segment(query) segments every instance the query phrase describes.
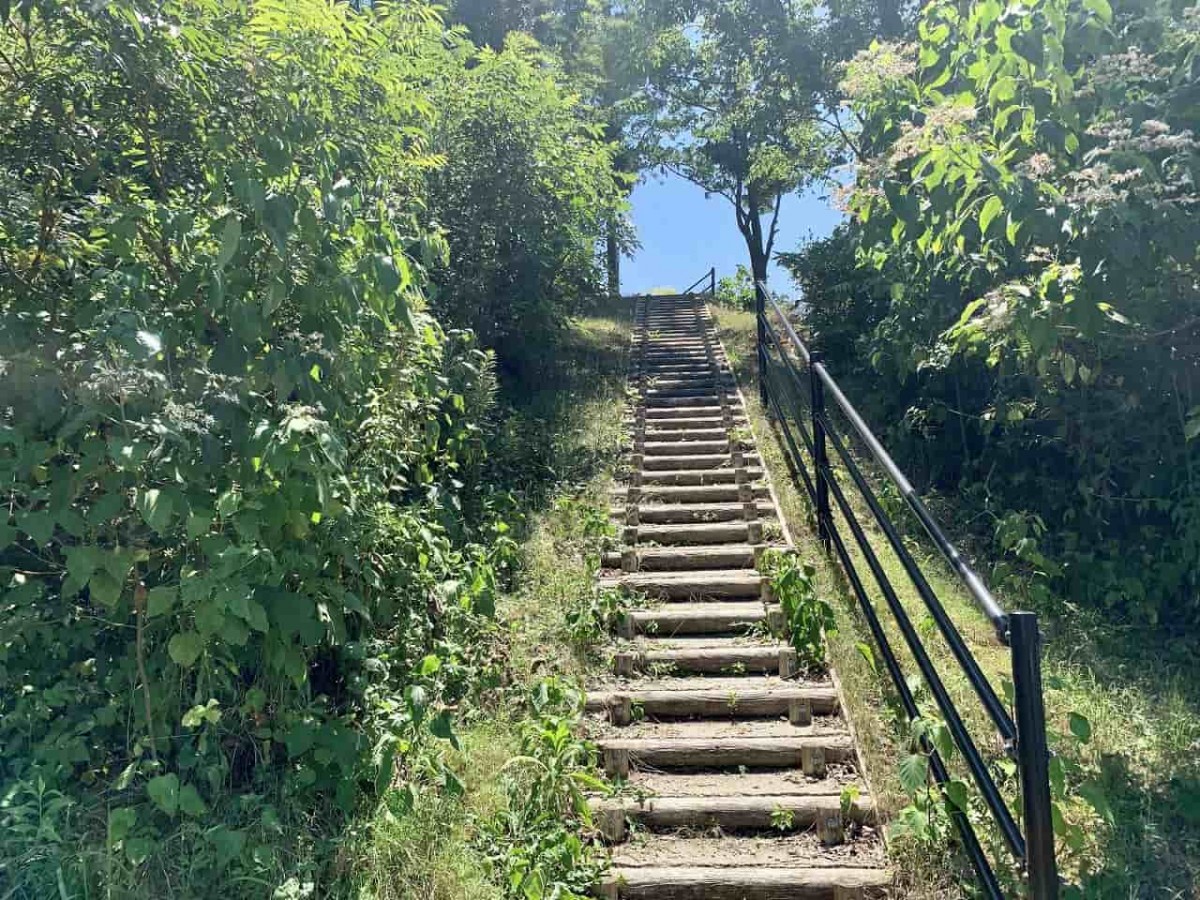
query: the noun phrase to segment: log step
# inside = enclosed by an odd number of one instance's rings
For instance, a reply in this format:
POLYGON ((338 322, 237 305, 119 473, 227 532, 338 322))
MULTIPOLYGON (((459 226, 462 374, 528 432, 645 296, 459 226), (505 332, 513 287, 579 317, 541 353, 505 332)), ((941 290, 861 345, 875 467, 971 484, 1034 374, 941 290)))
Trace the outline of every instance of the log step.
POLYGON ((665 636, 704 634, 716 635, 744 633, 753 627, 764 625, 771 619, 773 609, 778 616, 778 607, 766 607, 755 600, 737 603, 702 602, 698 603, 679 603, 655 609, 636 610, 625 613, 620 624, 620 633, 629 638, 639 634, 665 636))
POLYGON ((777 868, 758 866, 731 867, 681 866, 659 867, 613 867, 602 883, 599 895, 606 900, 859 900, 882 895, 882 891, 892 882, 886 869, 864 868, 777 868))
MULTIPOLYGON (((645 485, 640 490, 640 499, 650 502, 677 503, 697 502, 704 503, 715 503, 741 501, 741 487, 749 487, 754 499, 766 499, 771 495, 765 485, 711 484, 707 485, 645 485)), ((613 490, 614 498, 622 502, 626 499, 627 489, 618 489, 613 490)))
MULTIPOLYGON (((686 455, 672 455, 644 456, 642 462, 643 473, 658 470, 688 470, 729 468, 733 457, 728 453, 722 454, 686 455)), ((757 452, 745 452, 743 458, 745 463, 756 468, 761 467, 761 460, 757 452)))
MULTIPOLYGON (((653 408, 647 408, 644 412, 647 422, 658 420, 672 420, 696 418, 720 418, 722 414, 722 407, 716 403, 708 405, 690 403, 674 407, 668 406, 653 408)), ((731 403, 731 410, 736 418, 745 419, 745 414, 739 403, 731 403)))
MULTIPOLYGON (((724 522, 744 519, 746 512, 745 507, 739 503, 696 503, 672 505, 646 505, 639 508, 639 522, 647 524, 684 524, 700 522, 724 522)), ((759 517, 774 516, 774 506, 769 502, 755 502, 754 511, 759 517)), ((613 507, 610 511, 613 517, 623 521, 626 517, 626 509, 622 507, 613 507)))
POLYGON ((813 714, 826 716, 837 715, 839 708, 836 692, 831 686, 800 686, 778 679, 718 678, 664 680, 651 686, 635 681, 626 687, 589 691, 586 696, 586 710, 607 713, 618 709, 618 718, 624 718, 624 706, 636 707, 645 718, 656 721, 693 718, 776 718, 790 716, 796 707, 807 708, 809 720, 813 714))
POLYGON ((854 753, 850 736, 845 734, 773 736, 731 736, 676 738, 668 737, 636 738, 603 738, 597 741, 603 757, 605 769, 611 776, 626 776, 632 768, 651 768, 661 770, 708 771, 726 769, 796 769, 822 777, 829 763, 852 762, 854 753))
POLYGON ((664 486, 687 486, 736 485, 740 482, 749 483, 761 479, 763 471, 760 467, 746 467, 741 469, 725 468, 698 470, 664 470, 647 471, 642 473, 643 486, 653 487, 664 486))
POLYGON ((725 674, 732 673, 779 673, 783 678, 795 674, 797 665, 796 651, 791 647, 775 644, 757 646, 753 645, 731 643, 725 646, 674 646, 658 649, 649 641, 643 648, 617 651, 613 658, 614 675, 629 676, 642 671, 665 671, 677 673, 725 674))
POLYGON ((731 449, 731 443, 727 434, 723 434, 718 440, 665 440, 645 441, 641 449, 644 456, 654 456, 727 454, 731 449))
POLYGON ((806 831, 816 826, 819 833, 826 833, 825 843, 841 843, 844 826, 850 823, 873 823, 875 807, 869 799, 855 798, 843 817, 839 795, 809 795, 781 794, 749 796, 665 796, 649 798, 621 798, 610 800, 593 800, 590 805, 607 841, 615 843, 626 840, 628 823, 632 822, 654 831, 681 829, 703 830, 718 828, 727 833, 806 831))
POLYGON ((600 583, 602 589, 617 589, 650 597, 672 600, 700 599, 705 597, 736 598, 756 598, 761 595, 764 578, 754 571, 732 569, 700 572, 664 573, 631 573, 612 578, 601 578, 600 583))
MULTIPOLYGON (((649 543, 670 546, 740 542, 746 543, 762 529, 760 523, 732 522, 657 525, 651 524, 632 526, 625 530, 625 542, 649 543)), ((749 564, 742 564, 748 567, 753 567, 753 557, 749 564)))
POLYGON ((643 547, 626 553, 626 559, 619 553, 603 555, 605 564, 613 563, 613 568, 621 568, 623 561, 632 563, 628 571, 658 572, 669 571, 691 571, 739 568, 753 568, 759 547, 747 544, 726 544, 715 542, 710 546, 643 547))

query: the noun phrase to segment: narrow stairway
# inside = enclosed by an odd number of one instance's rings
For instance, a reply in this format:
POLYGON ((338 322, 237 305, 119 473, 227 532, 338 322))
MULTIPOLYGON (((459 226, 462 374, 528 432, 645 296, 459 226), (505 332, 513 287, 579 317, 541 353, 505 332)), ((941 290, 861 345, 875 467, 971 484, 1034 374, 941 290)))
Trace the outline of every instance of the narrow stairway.
POLYGON ((756 565, 765 547, 791 545, 746 421, 743 403, 706 306, 696 296, 647 297, 637 301, 632 368, 631 436, 627 484, 613 491, 613 515, 623 524, 623 550, 605 557, 601 583, 648 600, 621 618, 611 673, 588 687, 589 720, 609 774, 626 782, 618 797, 594 801, 596 818, 613 849, 613 866, 600 891, 603 897, 657 900, 785 900, 879 896, 888 882, 883 847, 873 826, 873 806, 857 774, 857 754, 832 680, 799 672, 795 651, 777 636, 783 620, 756 565))

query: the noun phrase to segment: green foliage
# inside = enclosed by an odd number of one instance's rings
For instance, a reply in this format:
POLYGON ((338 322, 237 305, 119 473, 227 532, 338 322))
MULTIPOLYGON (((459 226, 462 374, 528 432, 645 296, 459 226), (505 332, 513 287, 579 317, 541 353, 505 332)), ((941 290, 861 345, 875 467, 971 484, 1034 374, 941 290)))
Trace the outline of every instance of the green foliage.
POLYGON ((597 298, 602 276, 595 242, 608 222, 617 218, 624 204, 623 187, 614 172, 615 147, 605 141, 604 121, 573 92, 557 60, 528 39, 514 34, 499 52, 464 45, 436 71, 430 92, 441 113, 432 134, 432 146, 447 162, 430 176, 430 225, 444 230, 451 252, 433 267, 438 286, 431 305, 443 320, 474 329, 483 344, 496 350, 502 364, 519 369, 548 366, 543 347, 569 319, 597 298))
POLYGON ((470 332, 444 328, 427 310, 475 302, 446 268, 453 253, 462 271, 498 271, 522 256, 520 290, 547 304, 552 290, 579 297, 595 287, 596 213, 609 197, 608 153, 547 58, 528 48, 478 57, 419 0, 372 4, 122 0, 107 4, 26 4, 0 24, 0 410, 0 463, 7 512, 0 525, 0 874, 9 897, 173 892, 172 885, 202 881, 208 893, 300 895, 325 863, 319 833, 398 781, 401 808, 422 785, 456 791, 457 777, 430 748, 456 742, 450 708, 500 682, 490 636, 497 593, 511 569, 514 546, 480 477, 486 424, 495 387, 491 360, 470 332), (513 179, 513 192, 472 206, 473 225, 491 234, 511 228, 524 203, 563 226, 541 234, 532 224, 501 263, 452 227, 443 174, 471 170, 513 179), (474 145, 470 122, 487 122, 495 135, 534 142, 500 161, 500 142, 474 145), (540 99, 519 111, 515 98, 526 88, 540 99))
POLYGON ((795 552, 771 550, 766 555, 759 569, 769 578, 772 596, 780 604, 789 640, 797 652, 800 664, 812 668, 823 665, 826 657, 825 646, 825 635, 834 630, 835 616, 831 605, 817 593, 815 581, 816 570, 811 564, 801 562, 795 552))
POLYGON ((749 269, 739 264, 734 275, 723 277, 717 282, 716 302, 721 305, 732 309, 743 310, 753 310, 755 305, 754 281, 749 269))
POLYGON ((480 830, 479 847, 513 900, 552 898, 579 900, 589 896, 605 865, 596 847, 582 840, 580 831, 591 826, 591 816, 585 791, 608 791, 596 768, 597 756, 594 746, 576 736, 583 705, 581 692, 553 677, 536 683, 529 697, 530 716, 521 733, 521 755, 511 760, 502 778, 508 801, 504 811, 480 830))
POLYGON ((850 65, 843 85, 864 125, 856 139, 861 158, 850 206, 850 231, 796 259, 820 338, 848 351, 840 367, 879 425, 894 423, 888 442, 930 483, 956 491, 996 526, 993 537, 1014 563, 995 574, 1028 576, 1036 600, 1056 594, 1146 623, 1193 624, 1200 608, 1200 586, 1192 560, 1200 556, 1200 504, 1196 500, 1195 367, 1200 345, 1196 203, 1197 32, 1195 15, 1168 3, 1104 3, 1050 0, 1018 16, 998 2, 927 4, 913 45, 874 45, 850 65), (855 246, 872 270, 856 277, 847 269, 855 246), (872 365, 871 378, 854 379, 858 358, 872 365))
POLYGON ((643 0, 631 5, 637 24, 637 57, 646 63, 645 86, 635 117, 651 137, 642 151, 647 161, 694 182, 706 192, 726 198, 734 208, 737 226, 747 245, 753 277, 764 281, 774 247, 782 198, 823 176, 836 154, 829 123, 821 121, 822 100, 830 86, 826 34, 820 10, 810 1, 784 4, 754 0, 706 0, 698 3, 673 0, 643 0))

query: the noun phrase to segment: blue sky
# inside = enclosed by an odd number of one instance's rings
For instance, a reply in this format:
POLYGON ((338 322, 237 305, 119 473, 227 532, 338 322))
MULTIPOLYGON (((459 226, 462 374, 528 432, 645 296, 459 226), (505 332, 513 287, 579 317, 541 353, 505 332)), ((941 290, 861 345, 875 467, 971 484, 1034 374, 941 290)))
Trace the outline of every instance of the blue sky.
MULTIPOLYGON (((642 247, 632 259, 623 259, 621 279, 622 293, 641 293, 657 287, 685 288, 715 264, 719 278, 733 273, 739 263, 749 266, 745 244, 736 227, 733 210, 727 199, 714 195, 706 199, 702 189, 676 176, 649 176, 637 185, 632 195, 632 216, 642 247)), ((789 252, 809 238, 827 236, 842 217, 823 196, 823 190, 786 198, 780 216, 780 232, 775 249, 789 252)), ((786 293, 792 291, 791 281, 783 270, 773 264, 769 279, 772 290, 786 293)))

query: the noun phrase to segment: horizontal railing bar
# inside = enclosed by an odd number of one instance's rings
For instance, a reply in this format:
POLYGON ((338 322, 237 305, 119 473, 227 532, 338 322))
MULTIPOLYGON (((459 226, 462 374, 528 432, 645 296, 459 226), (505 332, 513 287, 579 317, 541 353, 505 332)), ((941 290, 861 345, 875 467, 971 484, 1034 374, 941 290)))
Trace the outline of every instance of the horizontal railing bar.
POLYGON ((831 467, 827 466, 822 473, 879 587, 913 657, 938 706, 971 774, 1009 847, 1018 860, 1025 861, 1025 842, 982 757, 932 662, 870 543, 831 467))
MULTIPOLYGON (((815 486, 812 481, 803 462, 803 457, 795 443, 787 423, 787 419, 780 408, 773 392, 768 392, 768 400, 776 415, 776 421, 780 423, 781 428, 792 464, 792 468, 800 474, 810 499, 815 501, 816 493, 815 486)), ((769 378, 771 373, 767 373, 769 378)))
POLYGON ((876 521, 932 616, 955 658, 990 717, 1009 746, 1016 740, 1016 728, 1006 708, 997 695, 914 559, 875 495, 872 488, 827 417, 821 418, 830 442, 838 454, 876 521))
MULTIPOLYGON (((898 489, 904 500, 981 609, 991 621, 1001 642, 1007 643, 1007 615, 976 572, 965 560, 934 519, 912 485, 822 363, 815 363, 813 369, 874 458, 898 489)), ((773 297, 769 299, 780 319, 787 334, 808 363, 812 355, 789 323, 786 316, 773 297)))
MULTIPOLYGON (((884 658, 884 662, 905 712, 910 722, 920 717, 920 712, 876 611, 872 604, 843 539, 835 523, 831 522, 829 532, 834 550, 849 580, 872 635, 884 658)), ((979 876, 986 896, 992 900, 1003 900, 1003 894, 992 867, 965 812, 955 807, 952 812, 952 819, 969 860, 979 876)), ((937 784, 944 787, 951 779, 940 754, 923 737, 922 746, 928 755, 930 769, 937 784)))

